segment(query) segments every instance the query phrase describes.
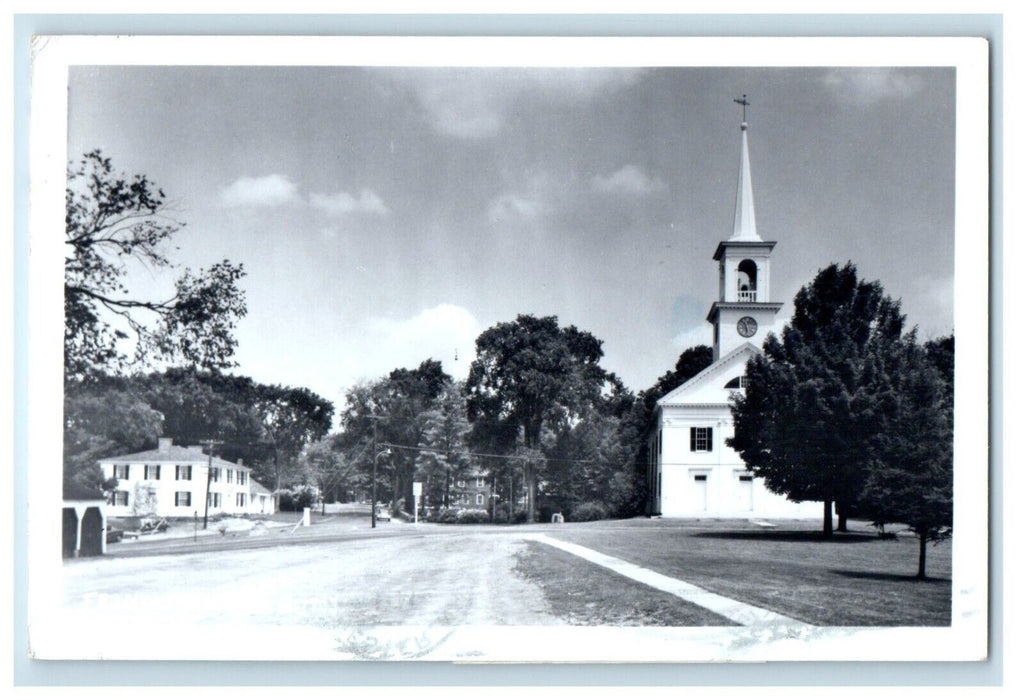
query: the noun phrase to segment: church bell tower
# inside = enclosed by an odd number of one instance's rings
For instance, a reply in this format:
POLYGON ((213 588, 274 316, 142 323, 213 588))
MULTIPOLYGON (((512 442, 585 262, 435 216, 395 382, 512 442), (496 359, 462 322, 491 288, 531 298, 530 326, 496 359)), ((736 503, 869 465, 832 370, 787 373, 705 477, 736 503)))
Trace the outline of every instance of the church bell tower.
POLYGON ((740 125, 741 137, 741 154, 733 232, 730 238, 719 243, 713 257, 719 264, 719 299, 712 304, 707 319, 713 326, 713 357, 716 361, 740 345, 749 342, 760 348, 782 304, 770 300, 770 257, 776 242, 762 240, 758 234, 756 225, 748 143, 748 125, 746 121, 746 107, 750 104, 745 94, 742 99, 733 100, 743 106, 743 120, 740 125))

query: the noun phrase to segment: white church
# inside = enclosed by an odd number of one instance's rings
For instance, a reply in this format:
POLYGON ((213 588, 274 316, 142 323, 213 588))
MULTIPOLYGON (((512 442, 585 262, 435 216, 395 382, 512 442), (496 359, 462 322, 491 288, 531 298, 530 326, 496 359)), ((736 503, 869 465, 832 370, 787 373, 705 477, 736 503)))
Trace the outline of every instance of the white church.
POLYGON ((771 255, 777 242, 762 240, 757 231, 749 160, 747 122, 741 122, 741 159, 732 237, 719 243, 713 257, 719 267, 718 299, 712 303, 707 319, 713 326, 713 364, 658 400, 648 443, 649 513, 665 517, 750 518, 820 518, 822 504, 814 502, 796 503, 769 491, 746 467, 739 455, 725 443, 734 434, 729 403, 730 394, 744 390, 746 361, 758 354, 782 304, 770 299, 771 255))

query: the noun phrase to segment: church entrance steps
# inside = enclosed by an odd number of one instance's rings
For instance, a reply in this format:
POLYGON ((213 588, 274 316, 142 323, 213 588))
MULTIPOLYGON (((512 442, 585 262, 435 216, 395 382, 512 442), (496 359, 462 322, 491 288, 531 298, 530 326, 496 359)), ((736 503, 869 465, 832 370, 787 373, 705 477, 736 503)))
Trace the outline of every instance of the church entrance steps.
POLYGON ((569 543, 541 534, 529 534, 525 539, 542 543, 574 555, 633 580, 705 608, 743 626, 806 626, 806 624, 795 619, 711 592, 686 582, 576 544, 569 543))

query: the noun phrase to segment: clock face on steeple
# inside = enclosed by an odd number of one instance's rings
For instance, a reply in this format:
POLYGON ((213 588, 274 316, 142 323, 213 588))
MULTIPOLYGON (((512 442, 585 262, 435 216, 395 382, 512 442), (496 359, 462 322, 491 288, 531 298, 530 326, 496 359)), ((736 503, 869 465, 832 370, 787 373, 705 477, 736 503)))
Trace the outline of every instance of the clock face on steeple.
POLYGON ((749 316, 743 316, 737 323, 737 330, 740 336, 747 338, 752 337, 757 331, 758 325, 755 319, 749 316))

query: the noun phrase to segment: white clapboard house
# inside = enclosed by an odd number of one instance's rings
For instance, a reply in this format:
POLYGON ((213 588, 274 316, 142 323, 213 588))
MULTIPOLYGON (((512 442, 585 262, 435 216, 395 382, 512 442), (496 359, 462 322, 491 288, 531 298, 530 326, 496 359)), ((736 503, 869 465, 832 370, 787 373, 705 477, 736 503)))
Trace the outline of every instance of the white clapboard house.
POLYGON ((190 517, 197 513, 202 516, 209 501, 209 514, 252 515, 274 513, 274 502, 271 492, 255 481, 250 467, 216 457, 210 458, 201 447, 175 446, 170 438, 160 438, 156 449, 98 460, 104 477, 117 479, 117 484, 110 496, 106 512, 109 517, 146 516, 171 517, 190 517))

